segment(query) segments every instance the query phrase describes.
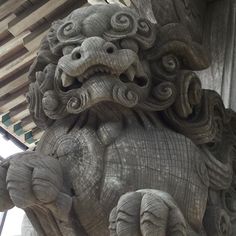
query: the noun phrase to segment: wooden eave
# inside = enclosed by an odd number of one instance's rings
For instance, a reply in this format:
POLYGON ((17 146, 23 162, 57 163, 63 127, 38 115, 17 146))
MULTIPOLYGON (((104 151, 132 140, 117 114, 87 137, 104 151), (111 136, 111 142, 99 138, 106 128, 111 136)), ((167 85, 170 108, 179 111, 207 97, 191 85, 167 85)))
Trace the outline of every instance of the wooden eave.
POLYGON ((29 148, 34 148, 43 133, 35 124, 32 119, 27 108, 26 97, 25 95, 28 89, 28 83, 27 73, 32 62, 36 56, 40 41, 46 34, 51 24, 54 20, 62 18, 67 15, 73 10, 83 5, 87 1, 83 0, 8 0, 3 3, 0 3, 0 126, 29 148))

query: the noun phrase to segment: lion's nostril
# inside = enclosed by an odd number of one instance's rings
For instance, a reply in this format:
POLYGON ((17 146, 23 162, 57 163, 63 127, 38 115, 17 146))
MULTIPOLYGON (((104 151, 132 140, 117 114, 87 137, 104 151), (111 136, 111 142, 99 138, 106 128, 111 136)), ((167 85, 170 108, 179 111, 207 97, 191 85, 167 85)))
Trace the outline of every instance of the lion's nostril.
POLYGON ((144 77, 135 77, 134 80, 134 84, 135 82, 138 86, 143 87, 147 85, 148 84, 148 80, 144 77))
POLYGON ((80 59, 81 57, 81 53, 79 52, 75 52, 73 56, 74 56, 74 59, 80 59))
POLYGON ((108 47, 106 50, 106 51, 108 54, 112 54, 114 52, 114 48, 112 47, 108 47))
POLYGON ((74 61, 75 60, 81 59, 82 55, 80 51, 81 50, 74 50, 72 53, 71 57, 74 61))

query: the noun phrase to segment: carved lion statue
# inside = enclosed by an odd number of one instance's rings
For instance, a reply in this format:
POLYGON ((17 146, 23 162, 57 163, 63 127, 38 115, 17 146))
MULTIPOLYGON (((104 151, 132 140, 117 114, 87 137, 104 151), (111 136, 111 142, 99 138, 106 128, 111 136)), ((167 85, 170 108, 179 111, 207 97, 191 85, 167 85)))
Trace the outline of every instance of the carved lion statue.
POLYGON ((31 82, 28 95, 29 109, 37 125, 46 130, 35 151, 17 154, 2 162, 0 168, 0 179, 1 210, 8 209, 15 205, 24 209, 39 235, 52 236, 109 236, 166 236, 232 236, 235 216, 235 209, 232 189, 234 185, 234 140, 235 114, 231 111, 225 109, 219 95, 214 92, 202 89, 200 80, 194 71, 206 68, 209 64, 207 56, 201 45, 195 42, 185 26, 179 23, 172 23, 161 26, 141 17, 134 9, 111 4, 85 7, 75 10, 67 17, 54 23, 47 36, 42 42, 38 55, 31 68, 29 78, 31 82))

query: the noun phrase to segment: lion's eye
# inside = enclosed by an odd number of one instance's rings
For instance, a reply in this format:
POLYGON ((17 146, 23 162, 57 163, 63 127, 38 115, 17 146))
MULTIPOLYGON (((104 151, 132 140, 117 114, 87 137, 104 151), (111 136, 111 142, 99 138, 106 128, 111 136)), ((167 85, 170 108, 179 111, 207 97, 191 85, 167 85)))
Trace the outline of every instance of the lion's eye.
POLYGON ((74 25, 71 21, 71 23, 66 24, 63 29, 63 34, 66 36, 70 35, 74 30, 74 25))
POLYGON ((71 53, 75 47, 75 45, 67 45, 69 46, 65 46, 62 51, 63 51, 63 55, 67 55, 71 53))
POLYGON ((74 36, 77 34, 77 28, 74 22, 67 22, 61 26, 59 27, 61 28, 58 29, 57 36, 61 42, 62 39, 62 41, 74 36))

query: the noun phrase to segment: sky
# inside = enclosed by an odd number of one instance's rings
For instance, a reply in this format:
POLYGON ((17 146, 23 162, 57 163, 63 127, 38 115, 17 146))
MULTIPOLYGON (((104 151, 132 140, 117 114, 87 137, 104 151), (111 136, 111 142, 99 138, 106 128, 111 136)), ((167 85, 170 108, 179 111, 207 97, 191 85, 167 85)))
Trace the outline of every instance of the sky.
MULTIPOLYGON (((21 224, 23 219, 24 213, 21 209, 15 207, 15 208, 12 209, 8 211, 6 219, 1 236, 17 236, 21 235, 21 224)), ((3 156, 1 157, 6 158, 11 155, 23 151, 18 147, 12 142, 12 141, 4 139, 2 134, 0 134, 0 156, 3 156)))

